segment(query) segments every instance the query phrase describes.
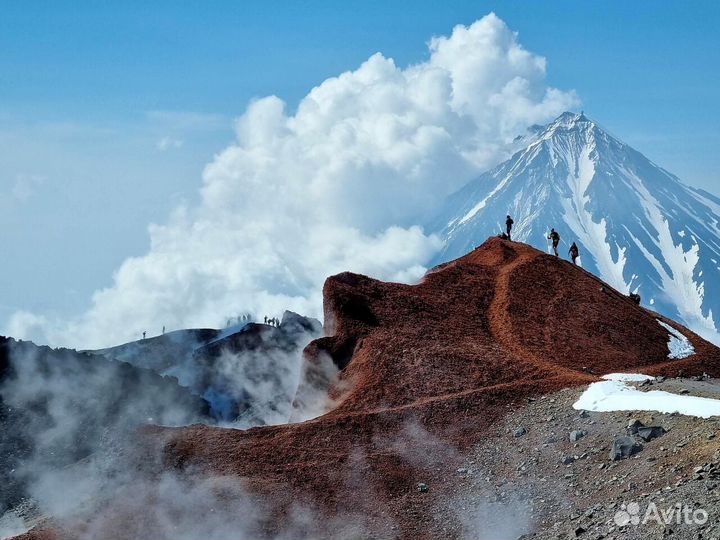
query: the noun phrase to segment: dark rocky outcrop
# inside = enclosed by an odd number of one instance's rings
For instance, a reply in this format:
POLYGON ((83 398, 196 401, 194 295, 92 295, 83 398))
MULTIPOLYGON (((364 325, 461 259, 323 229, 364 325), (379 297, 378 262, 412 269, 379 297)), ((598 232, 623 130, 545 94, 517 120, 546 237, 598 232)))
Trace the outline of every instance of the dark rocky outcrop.
POLYGON ((161 423, 167 425, 179 425, 210 420, 208 403, 177 383, 177 379, 161 376, 151 370, 68 349, 53 349, 0 336, 0 480, 0 512, 16 503, 24 494, 25 483, 38 467, 62 468, 87 457, 101 445, 108 432, 120 433, 146 423, 161 423))

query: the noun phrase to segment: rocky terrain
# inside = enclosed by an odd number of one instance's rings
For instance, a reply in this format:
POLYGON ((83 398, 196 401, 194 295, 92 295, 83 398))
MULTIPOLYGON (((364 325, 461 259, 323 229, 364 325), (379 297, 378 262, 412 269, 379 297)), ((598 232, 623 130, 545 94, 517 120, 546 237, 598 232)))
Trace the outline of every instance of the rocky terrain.
POLYGON ((234 325, 223 330, 205 329, 180 330, 110 348, 87 352, 106 358, 127 362, 133 365, 150 369, 162 375, 177 378, 180 384, 210 402, 210 415, 218 422, 233 423, 235 427, 248 427, 270 423, 285 422, 295 395, 300 366, 297 359, 302 348, 312 339, 322 335, 322 326, 319 321, 286 311, 277 326, 250 322, 234 325), (262 393, 256 390, 262 386, 262 393))
MULTIPOLYGON (((460 514, 470 513, 472 519, 458 522, 448 533, 452 536, 467 537, 468 526, 498 532, 498 537, 543 539, 566 538, 720 538, 720 439, 720 418, 704 419, 680 415, 645 412, 591 412, 575 410, 572 406, 583 389, 568 389, 541 396, 512 411, 488 434, 488 438, 473 447, 462 464, 453 473, 458 479, 460 514), (636 524, 616 520, 616 515, 635 502, 639 507, 641 521, 652 502, 660 512, 680 506, 708 511, 707 524, 677 523, 677 513, 665 524, 652 519, 636 524), (633 437, 643 448, 627 459, 613 460, 610 455, 615 439, 628 435, 628 426, 637 423, 661 427, 667 432, 647 442, 637 435, 633 437)), ((716 379, 701 381, 677 378, 642 388, 674 392, 688 390, 691 395, 720 398, 720 381, 716 379)))
POLYGON ((306 386, 324 387, 326 413, 304 422, 237 430, 199 424, 182 427, 145 426, 135 442, 146 475, 161 484, 169 473, 180 488, 174 493, 196 494, 198 482, 209 488, 192 503, 203 510, 188 523, 177 508, 170 528, 160 497, 119 489, 81 518, 54 521, 27 534, 36 539, 59 529, 74 537, 196 537, 305 538, 515 538, 526 534, 539 538, 576 537, 646 537, 651 534, 709 538, 714 534, 711 521, 701 529, 673 525, 660 530, 612 524, 623 504, 673 503, 687 494, 694 505, 714 502, 717 420, 637 412, 582 412, 571 407, 586 387, 606 373, 637 372, 666 378, 639 388, 663 388, 712 397, 719 392, 712 377, 720 376, 720 350, 682 326, 641 307, 588 272, 522 244, 492 238, 466 256, 432 270, 418 286, 385 283, 347 272, 328 279, 324 288, 326 336, 309 343, 304 352, 305 363, 295 404, 307 399, 306 386), (659 320, 689 340, 695 353, 683 359, 669 358, 670 333, 659 320), (630 419, 664 429, 639 448, 638 432, 627 434, 630 419), (631 436, 633 456, 612 461, 609 454, 617 437, 631 436), (193 529, 202 520, 214 524, 213 515, 230 528, 193 529))
POLYGON ((109 431, 124 433, 148 422, 177 425, 211 420, 208 403, 179 385, 175 379, 163 377, 150 370, 136 367, 127 363, 95 358, 91 355, 64 349, 57 350, 7 338, 0 337, 0 469, 0 514, 26 496, 25 487, 35 469, 51 467, 61 469, 86 458, 104 443, 109 431))

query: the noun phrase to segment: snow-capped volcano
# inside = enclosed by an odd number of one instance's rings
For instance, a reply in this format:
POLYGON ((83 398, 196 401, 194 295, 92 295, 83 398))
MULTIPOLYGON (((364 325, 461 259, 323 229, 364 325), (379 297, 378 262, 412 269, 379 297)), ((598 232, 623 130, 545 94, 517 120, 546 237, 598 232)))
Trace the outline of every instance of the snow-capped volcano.
POLYGON ((613 137, 585 115, 566 112, 542 129, 534 129, 524 140, 528 144, 510 159, 472 181, 448 199, 428 228, 439 233, 447 242, 436 262, 443 262, 466 253, 488 237, 504 230, 505 215, 510 214, 514 219, 513 239, 538 246, 547 245, 549 229, 553 226, 561 235, 561 255, 566 255, 572 241, 579 245, 583 266, 623 292, 639 291, 644 303, 670 317, 677 318, 702 335, 716 342, 720 340, 720 200, 706 192, 685 185, 675 176, 653 163, 640 153, 613 137))

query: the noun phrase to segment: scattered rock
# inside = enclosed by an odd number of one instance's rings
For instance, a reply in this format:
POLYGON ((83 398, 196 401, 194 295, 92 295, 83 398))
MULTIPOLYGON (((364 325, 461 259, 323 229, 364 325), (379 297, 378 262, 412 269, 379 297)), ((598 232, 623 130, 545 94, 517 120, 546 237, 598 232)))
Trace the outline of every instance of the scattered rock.
POLYGON ((711 479, 715 480, 720 479, 720 462, 713 462, 711 463, 707 463, 703 466, 697 467, 693 470, 695 480, 707 479, 711 479))
POLYGON ((632 437, 628 436, 622 436, 624 437, 619 437, 614 440, 612 448, 609 455, 611 461, 615 461, 628 458, 642 450, 643 446, 632 437))
POLYGON ((517 438, 521 437, 527 434, 528 432, 526 428, 524 427, 518 427, 514 432, 514 436, 517 438))
POLYGON ((634 418, 628 421, 627 431, 628 435, 635 435, 638 431, 639 428, 644 427, 644 424, 639 420, 634 418))
POLYGON ((420 482, 420 483, 417 484, 417 490, 422 493, 425 493, 429 491, 429 486, 425 483, 420 482))
POLYGON ((667 432, 663 427, 659 426, 643 426, 638 428, 636 433, 638 437, 642 439, 646 442, 650 441, 663 435, 667 432))
POLYGON ((587 434, 587 432, 583 430, 575 430, 571 432, 569 437, 571 442, 576 442, 582 438, 587 434))

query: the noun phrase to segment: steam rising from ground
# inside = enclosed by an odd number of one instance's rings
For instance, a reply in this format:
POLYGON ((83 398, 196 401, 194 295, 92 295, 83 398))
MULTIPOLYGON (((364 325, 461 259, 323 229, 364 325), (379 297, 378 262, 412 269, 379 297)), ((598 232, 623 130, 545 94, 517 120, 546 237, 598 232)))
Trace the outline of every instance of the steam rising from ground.
MULTIPOLYGON (((25 433, 36 450, 22 462, 19 471, 28 481, 28 493, 41 512, 52 517, 55 526, 77 538, 321 538, 353 538, 386 535, 398 530, 389 515, 374 516, 380 477, 368 478, 368 463, 379 456, 397 456, 402 469, 414 471, 420 481, 438 473, 449 474, 465 459, 456 449, 425 430, 413 417, 407 419, 394 433, 374 436, 370 443, 356 446, 349 457, 344 483, 357 497, 330 516, 311 503, 289 495, 286 500, 261 498, 239 477, 214 476, 189 468, 173 471, 163 459, 163 440, 138 438, 135 428, 146 421, 146 411, 152 409, 158 421, 191 421, 196 415, 189 404, 180 404, 174 391, 142 397, 142 387, 134 389, 136 399, 126 400, 110 391, 121 377, 115 365, 105 369, 102 358, 91 359, 87 366, 74 351, 60 351, 55 369, 48 369, 41 354, 32 354, 32 346, 28 344, 23 356, 14 358, 18 378, 0 384, 4 405, 34 413, 25 433), (48 415, 38 415, 32 408, 45 401, 51 404, 48 415), (84 450, 78 454, 77 441, 84 441, 84 450), (97 366, 88 373, 88 365, 97 366)), ((465 538, 513 537, 527 531, 528 523, 494 519, 499 513, 519 510, 507 505, 468 504, 466 500, 440 497, 438 510, 459 522, 465 538)), ((11 511, 0 519, 0 535, 22 532, 22 523, 11 511)), ((257 385, 259 402, 267 402, 263 385, 257 385)), ((332 376, 327 366, 320 365, 320 379, 332 376)), ((313 392, 303 394, 307 401, 313 392)))
POLYGON ((95 348, 132 339, 145 329, 218 326, 241 305, 257 314, 279 314, 284 308, 315 317, 321 316, 321 286, 329 274, 350 270, 386 280, 411 282, 423 275, 425 265, 439 248, 440 241, 415 226, 439 200, 506 155, 507 143, 530 124, 543 122, 578 104, 576 96, 545 85, 546 60, 522 48, 513 32, 493 13, 467 27, 456 26, 451 35, 430 39, 428 60, 402 69, 378 52, 358 68, 322 82, 302 99, 296 111, 289 111, 281 99, 272 95, 252 102, 236 123, 236 142, 218 154, 205 169, 199 207, 178 207, 165 225, 150 225, 151 250, 145 255, 128 259, 118 268, 111 286, 94 294, 90 310, 69 321, 55 321, 23 311, 14 315, 7 330, 8 334, 51 343, 95 348))
MULTIPOLYGON (((28 496, 38 510, 81 537, 254 538, 266 517, 262 505, 248 495, 240 480, 188 474, 158 473, 166 467, 160 463, 160 447, 147 447, 136 431, 142 424, 183 425, 200 422, 240 428, 288 422, 292 413, 304 418, 324 412, 325 388, 315 388, 312 381, 303 381, 301 351, 308 342, 319 335, 319 324, 286 312, 281 326, 249 325, 234 332, 188 331, 133 343, 93 354, 51 349, 0 338, 0 429, 4 434, 0 442, 0 537, 17 533, 27 515, 22 500, 28 496), (306 389, 304 403, 292 403, 301 381, 306 389), (178 377, 164 378, 156 372, 171 373, 178 377), (106 520, 103 506, 113 507, 106 520), (113 360, 114 355, 139 366, 113 360), (7 507, 16 509, 2 516, 7 507)), ((294 520, 287 524, 296 533, 294 520)))
POLYGON ((336 369, 333 365, 326 381, 320 381, 322 389, 312 381, 304 381, 302 350, 311 340, 321 336, 322 330, 319 322, 286 312, 280 325, 276 327, 255 324, 237 325, 218 333, 212 330, 184 330, 107 349, 97 350, 95 354, 124 361, 137 366, 151 369, 165 376, 176 378, 181 386, 186 387, 209 403, 213 418, 225 425, 243 429, 260 425, 273 425, 287 423, 293 415, 307 420, 325 411, 326 389, 336 369), (294 403, 300 382, 307 397, 300 403, 294 403))

